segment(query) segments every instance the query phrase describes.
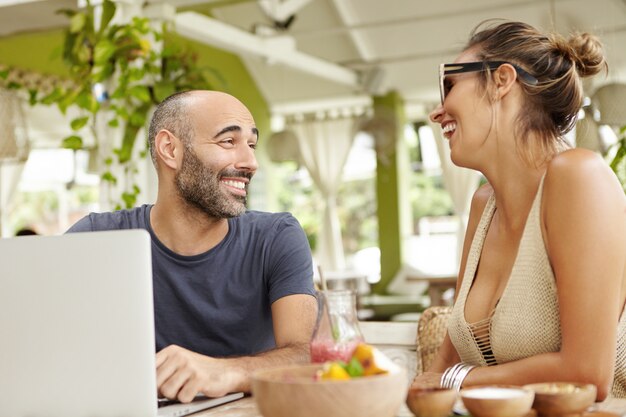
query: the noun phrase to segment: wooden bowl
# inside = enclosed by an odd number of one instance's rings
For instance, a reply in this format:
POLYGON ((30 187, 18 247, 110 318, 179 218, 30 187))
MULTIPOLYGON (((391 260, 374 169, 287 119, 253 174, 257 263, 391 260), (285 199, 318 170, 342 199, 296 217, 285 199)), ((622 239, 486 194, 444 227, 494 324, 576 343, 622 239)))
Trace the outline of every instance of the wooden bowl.
POLYGON ((533 407, 541 417, 575 415, 580 414, 595 402, 597 393, 597 389, 595 385, 591 384, 584 384, 560 382, 552 383, 539 383, 526 385, 525 387, 535 392, 535 397, 533 407))
POLYGON ((457 393, 454 389, 438 388, 411 388, 408 393, 406 403, 411 412, 418 417, 448 417, 451 413, 457 397, 457 393))
POLYGON ((408 383, 406 371, 396 367, 387 374, 363 377, 340 381, 320 380, 315 379, 316 372, 323 367, 319 364, 263 369, 252 375, 252 393, 261 414, 265 417, 394 417, 406 398, 408 383))
POLYGON ((470 414, 474 417, 518 417, 526 415, 531 409, 534 397, 534 391, 522 387, 512 386, 493 385, 495 386, 479 386, 466 388, 461 390, 460 395, 465 406, 470 414))

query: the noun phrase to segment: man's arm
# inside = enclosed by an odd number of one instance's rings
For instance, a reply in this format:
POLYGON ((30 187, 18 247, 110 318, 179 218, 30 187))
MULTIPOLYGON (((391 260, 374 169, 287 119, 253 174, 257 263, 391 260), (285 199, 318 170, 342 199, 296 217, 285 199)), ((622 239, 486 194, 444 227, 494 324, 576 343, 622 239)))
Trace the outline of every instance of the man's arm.
POLYGON ((272 316, 276 345, 275 349, 252 356, 233 358, 214 358, 195 353, 178 346, 169 346, 157 353, 157 386, 160 394, 168 398, 177 399, 183 402, 189 402, 199 393, 212 397, 222 396, 230 392, 243 391, 250 392, 250 377, 255 370, 273 366, 308 362, 310 357, 309 344, 317 315, 317 300, 309 295, 298 294, 283 297, 272 303, 272 316))

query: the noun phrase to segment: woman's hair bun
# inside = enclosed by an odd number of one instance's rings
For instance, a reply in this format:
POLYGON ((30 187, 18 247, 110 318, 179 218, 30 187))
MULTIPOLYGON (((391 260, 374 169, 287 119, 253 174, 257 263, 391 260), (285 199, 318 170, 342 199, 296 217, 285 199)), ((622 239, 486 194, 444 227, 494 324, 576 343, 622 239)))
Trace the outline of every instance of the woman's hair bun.
POLYGON ((575 33, 569 37, 567 42, 571 52, 571 56, 576 66, 578 72, 581 77, 585 77, 594 75, 598 73, 603 69, 608 69, 602 44, 598 38, 588 33, 575 33))

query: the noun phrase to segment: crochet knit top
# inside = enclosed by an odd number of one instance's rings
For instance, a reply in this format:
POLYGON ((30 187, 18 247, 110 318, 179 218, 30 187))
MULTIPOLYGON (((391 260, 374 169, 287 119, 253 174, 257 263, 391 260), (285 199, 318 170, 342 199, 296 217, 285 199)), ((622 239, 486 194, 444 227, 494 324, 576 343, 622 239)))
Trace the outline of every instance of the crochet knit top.
MULTIPOLYGON (((465 303, 474 278, 485 238, 496 207, 494 194, 489 198, 472 241, 461 286, 448 325, 448 333, 460 357, 463 362, 479 366, 495 365, 517 360, 542 353, 559 351, 561 346, 561 334, 556 282, 542 237, 540 212, 543 183, 542 179, 530 210, 510 277, 502 296, 489 316, 481 321, 470 324, 465 321, 465 303)), ((611 395, 615 397, 626 397, 626 314, 622 313, 618 324, 617 351, 614 379, 611 395)))

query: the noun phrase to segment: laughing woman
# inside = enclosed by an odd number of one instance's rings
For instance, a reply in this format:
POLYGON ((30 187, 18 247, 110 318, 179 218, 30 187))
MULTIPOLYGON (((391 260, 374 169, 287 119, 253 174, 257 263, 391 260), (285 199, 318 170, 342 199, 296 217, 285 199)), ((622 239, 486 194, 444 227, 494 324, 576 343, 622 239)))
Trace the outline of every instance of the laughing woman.
POLYGON ((506 22, 495 25, 479 25, 454 63, 440 66, 441 104, 430 116, 432 121, 439 123, 450 147, 452 161, 459 166, 479 170, 489 181, 474 194, 466 236, 453 311, 448 326, 448 333, 431 368, 414 380, 414 387, 436 383, 455 388, 479 384, 523 384, 547 381, 568 381, 596 384, 599 401, 609 396, 626 397, 626 316, 623 312, 626 298, 626 199, 620 184, 601 157, 584 149, 569 149, 562 137, 573 128, 583 101, 582 77, 591 76, 607 68, 599 40, 588 34, 577 34, 565 39, 558 35, 545 35, 525 23, 506 22))

